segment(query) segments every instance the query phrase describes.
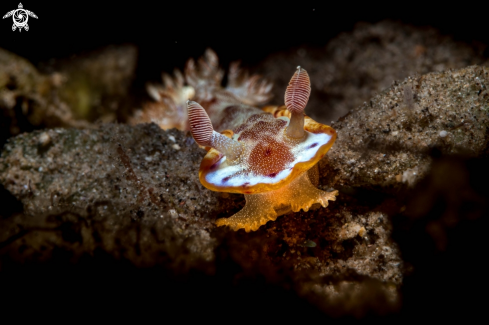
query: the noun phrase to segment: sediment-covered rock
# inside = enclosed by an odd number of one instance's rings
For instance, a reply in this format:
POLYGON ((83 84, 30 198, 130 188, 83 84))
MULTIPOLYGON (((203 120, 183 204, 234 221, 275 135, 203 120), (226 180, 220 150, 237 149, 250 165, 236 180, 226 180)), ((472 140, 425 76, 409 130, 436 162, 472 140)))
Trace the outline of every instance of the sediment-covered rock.
POLYGON ((361 314, 372 308, 380 313, 396 310, 399 303, 397 291, 402 281, 403 264, 396 244, 392 241, 390 216, 403 210, 403 203, 392 198, 399 190, 415 184, 430 168, 430 150, 436 148, 443 153, 467 152, 475 157, 485 152, 488 114, 487 68, 474 66, 465 69, 425 75, 396 84, 333 125, 338 132, 338 140, 320 165, 322 187, 340 187, 343 193, 329 207, 285 215, 250 234, 215 228, 216 218, 230 216, 244 204, 243 196, 209 191, 199 183, 197 170, 205 151, 198 148, 189 134, 175 130, 164 131, 152 123, 134 126, 107 124, 97 129, 54 129, 37 131, 12 138, 4 148, 0 161, 0 181, 24 206, 24 213, 1 221, 3 254, 15 260, 30 261, 49 260, 56 249, 68 250, 71 262, 98 251, 139 266, 164 265, 179 272, 195 268, 212 274, 219 259, 214 253, 224 245, 231 259, 245 269, 266 268, 271 280, 286 269, 299 292, 329 311, 352 294, 360 298, 336 312, 361 314), (369 200, 354 191, 378 189, 387 196, 369 200), (367 291, 383 303, 374 305, 364 299, 367 291))
POLYGON ((489 106, 489 67, 472 66, 464 69, 433 73, 414 78, 408 78, 387 89, 332 125, 338 131, 338 140, 320 165, 324 168, 321 173, 329 178, 332 186, 343 186, 381 189, 386 192, 412 185, 426 174, 431 163, 430 153, 435 150, 443 154, 462 154, 474 157, 487 153, 488 145, 489 106))

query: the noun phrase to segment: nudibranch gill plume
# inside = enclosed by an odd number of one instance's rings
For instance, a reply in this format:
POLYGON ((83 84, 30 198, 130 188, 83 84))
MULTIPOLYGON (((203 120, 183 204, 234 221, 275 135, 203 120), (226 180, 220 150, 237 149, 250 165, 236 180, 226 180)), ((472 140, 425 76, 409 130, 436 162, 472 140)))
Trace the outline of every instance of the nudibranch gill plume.
POLYGON ((199 171, 199 178, 202 184, 210 190, 222 192, 240 193, 245 195, 246 203, 243 209, 230 217, 216 220, 217 226, 228 226, 235 230, 244 228, 246 232, 254 231, 267 222, 291 211, 297 212, 301 209, 307 212, 313 204, 318 203, 327 208, 329 199, 335 201, 338 191, 327 192, 320 190, 313 185, 318 179, 317 163, 332 146, 336 138, 336 131, 329 126, 318 123, 303 113, 311 91, 309 76, 304 69, 298 67, 285 91, 285 106, 277 107, 265 107, 262 111, 245 105, 235 104, 223 110, 224 116, 220 124, 232 129, 216 132, 206 110, 195 101, 187 101, 189 127, 194 138, 199 145, 207 147, 208 151, 201 163, 199 171))

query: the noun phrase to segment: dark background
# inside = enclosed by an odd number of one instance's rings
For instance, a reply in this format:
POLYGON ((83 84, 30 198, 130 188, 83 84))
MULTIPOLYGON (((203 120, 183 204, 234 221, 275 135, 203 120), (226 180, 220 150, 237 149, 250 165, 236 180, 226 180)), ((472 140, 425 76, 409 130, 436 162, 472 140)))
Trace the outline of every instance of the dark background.
MULTIPOLYGON (((417 26, 432 26, 460 41, 489 43, 486 12, 482 6, 474 3, 462 2, 451 8, 447 3, 430 7, 425 3, 398 1, 381 6, 375 6, 369 3, 358 4, 347 1, 285 4, 273 7, 264 7, 244 2, 227 2, 226 6, 206 4, 197 6, 183 1, 133 2, 129 4, 92 2, 60 2, 22 1, 24 8, 34 12, 40 19, 29 18, 30 31, 12 32, 12 18, 0 20, 0 46, 29 60, 36 65, 54 58, 65 58, 111 44, 132 43, 138 47, 139 57, 135 82, 136 88, 149 80, 159 81, 161 71, 170 71, 175 67, 182 68, 189 57, 199 57, 207 47, 215 49, 224 68, 231 61, 242 60, 245 66, 253 66, 265 58, 271 53, 285 51, 301 45, 319 47, 340 33, 352 30, 355 24, 361 21, 374 23, 388 18, 417 26)), ((175 297, 175 302, 168 305, 173 308, 182 304, 188 314, 222 316, 223 311, 216 310, 218 304, 244 306, 252 296, 257 305, 256 314, 264 305, 270 311, 293 311, 304 316, 317 316, 317 311, 290 292, 279 287, 265 286, 262 279, 251 279, 240 286, 229 287, 230 280, 225 275, 235 273, 236 265, 229 263, 220 268, 224 274, 210 281, 198 274, 179 282, 165 276, 164 270, 135 270, 132 266, 112 264, 108 258, 103 257, 87 262, 86 270, 77 266, 76 270, 45 266, 41 268, 46 273, 29 270, 24 274, 15 267, 16 277, 3 279, 18 296, 9 296, 13 304, 31 296, 35 303, 43 301, 48 293, 55 293, 60 301, 77 294, 84 301, 80 292, 88 293, 90 297, 83 305, 90 309, 95 297, 101 306, 106 303, 105 298, 119 296, 129 307, 153 294, 175 297), (66 272, 72 278, 65 282, 60 280, 66 272), (221 297, 212 297, 213 290, 221 297)), ((455 228, 450 238, 454 248, 437 260, 432 257, 438 254, 419 254, 431 246, 422 240, 425 223, 438 216, 436 210, 415 224, 403 223, 397 225, 396 238, 405 257, 414 265, 424 265, 420 273, 407 278, 404 293, 405 305, 400 315, 415 317, 422 313, 412 312, 431 308, 433 317, 443 316, 443 310, 467 310, 467 306, 480 307, 472 303, 478 291, 479 280, 487 282, 481 274, 474 274, 469 261, 480 261, 485 243, 483 239, 487 226, 486 217, 483 224, 469 224, 464 227, 464 218, 460 216, 462 227, 455 228), (453 294, 453 282, 470 291, 454 301, 448 294, 453 294), (467 256, 467 264, 452 262, 461 256, 467 256), (465 238, 476 238, 478 242, 466 241, 465 238), (465 304, 461 303, 468 297, 473 298, 465 304)), ((3 0, 0 4, 0 15, 17 8, 19 1, 3 0)), ((487 179, 488 175, 481 172, 487 165, 487 160, 481 160, 480 167, 470 174, 477 180, 487 179)), ((232 316, 253 318, 253 314, 236 313, 232 316)), ((124 305, 118 305, 117 313, 125 312, 124 305)), ((488 194, 486 190, 482 196, 487 199, 488 194)), ((482 214, 488 213, 485 205, 482 214)), ((281 314, 284 319, 289 315, 281 314)))
MULTIPOLYGON (((374 23, 386 19, 391 19, 418 26, 431 26, 440 30, 442 34, 452 35, 455 39, 467 42, 479 41, 489 45, 489 36, 483 8, 473 3, 459 3, 453 7, 446 4, 434 6, 423 3, 398 1, 383 5, 374 5, 370 3, 359 4, 347 1, 333 2, 298 2, 291 5, 268 6, 239 2, 227 2, 224 6, 207 2, 198 5, 181 1, 135 1, 130 3, 93 1, 57 2, 23 1, 24 8, 33 12, 40 18, 29 18, 30 31, 11 31, 12 21, 11 17, 0 20, 0 46, 30 60, 36 65, 52 58, 63 58, 111 44, 133 43, 139 48, 139 59, 135 82, 140 85, 149 80, 159 81, 161 71, 172 71, 174 67, 182 68, 189 57, 199 57, 208 46, 217 52, 223 67, 233 60, 242 60, 245 66, 252 66, 267 57, 270 53, 282 51, 301 45, 317 47, 322 46, 339 33, 352 30, 356 23, 362 21, 374 23)), ((1 16, 18 7, 18 0, 5 0, 0 5, 1 16)))

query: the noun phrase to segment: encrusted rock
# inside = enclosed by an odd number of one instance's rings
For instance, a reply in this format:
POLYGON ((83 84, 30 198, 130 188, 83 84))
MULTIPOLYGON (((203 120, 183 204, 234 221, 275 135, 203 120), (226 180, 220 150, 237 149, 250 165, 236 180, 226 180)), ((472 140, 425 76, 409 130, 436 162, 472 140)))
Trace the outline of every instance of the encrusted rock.
POLYGON ((418 77, 410 77, 401 82, 395 84, 336 122, 332 124, 338 134, 337 141, 321 164, 321 175, 327 175, 331 187, 341 186, 381 189, 386 192, 414 185, 429 169, 432 150, 447 154, 463 154, 475 157, 487 152, 488 144, 489 106, 489 67, 473 66, 460 70, 431 73, 418 77))

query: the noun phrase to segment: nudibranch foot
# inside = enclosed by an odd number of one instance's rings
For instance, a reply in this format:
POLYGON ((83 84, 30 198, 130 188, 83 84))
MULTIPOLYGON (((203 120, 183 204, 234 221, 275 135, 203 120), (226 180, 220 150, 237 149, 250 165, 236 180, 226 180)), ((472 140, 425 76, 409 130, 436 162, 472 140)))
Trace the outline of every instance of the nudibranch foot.
POLYGON ((277 190, 254 194, 245 194, 246 204, 242 210, 228 218, 221 218, 216 221, 216 226, 230 226, 233 230, 244 229, 247 233, 251 230, 255 231, 262 225, 266 224, 267 222, 276 220, 279 215, 285 214, 291 211, 297 212, 302 209, 307 212, 313 204, 318 203, 324 207, 328 206, 329 201, 335 201, 339 191, 326 192, 318 189, 311 183, 310 176, 306 171, 295 179, 288 185, 277 190))
POLYGON ((312 205, 316 203, 320 203, 323 207, 327 207, 329 203, 328 201, 335 201, 338 194, 337 190, 330 192, 320 190, 313 186, 307 174, 305 172, 298 180, 297 184, 291 184, 290 195, 294 195, 291 198, 291 208, 293 212, 299 212, 302 208, 306 213, 312 205))
POLYGON ((244 208, 229 218, 221 218, 216 221, 216 226, 228 226, 234 230, 245 229, 246 232, 258 230, 259 227, 265 224, 269 221, 275 221, 278 216, 269 201, 269 196, 267 192, 263 194, 259 194, 245 195, 246 203, 244 208))

